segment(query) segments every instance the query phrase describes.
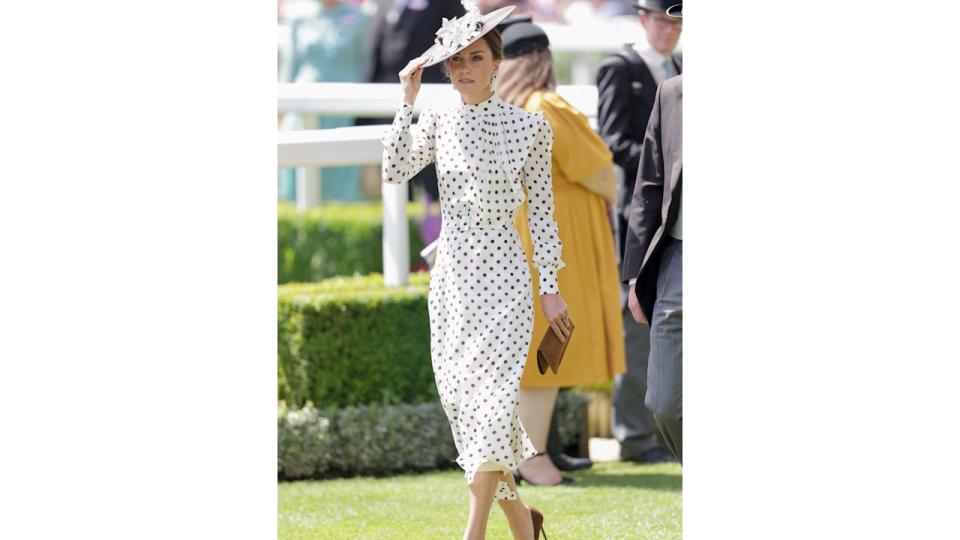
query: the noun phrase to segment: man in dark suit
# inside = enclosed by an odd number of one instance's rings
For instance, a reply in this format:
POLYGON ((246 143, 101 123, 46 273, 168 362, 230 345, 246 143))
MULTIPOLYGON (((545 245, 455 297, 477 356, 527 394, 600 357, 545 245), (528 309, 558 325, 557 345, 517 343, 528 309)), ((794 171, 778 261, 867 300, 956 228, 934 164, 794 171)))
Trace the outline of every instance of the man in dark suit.
POLYGON ((633 317, 639 323, 650 321, 650 353, 645 404, 652 411, 662 438, 670 451, 682 462, 682 75, 665 80, 658 90, 643 144, 637 179, 630 207, 622 279, 630 283, 628 302, 633 317))
MULTIPOLYGON (((466 11, 459 0, 381 0, 371 34, 370 55, 364 78, 365 82, 380 83, 399 83, 399 73, 409 61, 423 53, 434 44, 437 30, 441 27, 443 18, 451 19, 463 15, 466 11)), ((435 165, 430 164, 414 176, 411 182, 415 185, 422 185, 434 201, 439 200, 439 195, 435 165)), ((441 64, 424 68, 421 78, 421 83, 441 83, 446 82, 441 70, 441 64)), ((356 121, 357 125, 387 123, 391 120, 363 119, 356 121)))
POLYGON ((620 199, 620 246, 622 254, 626 222, 626 209, 630 202, 640 157, 640 151, 657 88, 666 79, 682 72, 681 58, 673 52, 682 32, 681 20, 668 16, 665 10, 677 0, 641 0, 634 6, 640 11, 639 18, 645 32, 644 40, 624 46, 622 50, 606 58, 599 67, 597 77, 598 101, 598 132, 613 153, 615 163, 623 169, 625 188, 620 199))
MULTIPOLYGON (((658 86, 666 79, 681 72, 680 58, 673 53, 681 33, 680 20, 669 17, 664 10, 677 0, 640 0, 635 6, 640 11, 639 18, 646 34, 642 41, 624 46, 623 50, 606 58, 598 69, 598 131, 613 153, 615 162, 624 172, 624 186, 618 205, 619 253, 624 253, 627 229, 627 215, 639 164, 642 144, 658 86)), ((622 311, 627 355, 627 372, 616 377, 613 392, 613 433, 621 447, 621 459, 640 463, 675 460, 656 440, 656 423, 644 404, 650 345, 649 327, 637 324, 624 304, 622 311)))

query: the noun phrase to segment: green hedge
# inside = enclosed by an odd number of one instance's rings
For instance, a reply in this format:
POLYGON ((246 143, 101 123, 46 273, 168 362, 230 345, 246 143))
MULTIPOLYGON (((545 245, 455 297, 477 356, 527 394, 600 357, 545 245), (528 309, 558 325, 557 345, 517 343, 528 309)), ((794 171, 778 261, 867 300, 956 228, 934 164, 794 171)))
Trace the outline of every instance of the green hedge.
MULTIPOLYGON (((282 202, 278 207, 278 283, 303 282, 313 282, 334 276, 364 274, 382 271, 382 204, 376 203, 327 204, 301 213, 292 205, 282 202)), ((420 204, 409 204, 407 211, 410 221, 410 261, 415 267, 420 261, 419 253, 423 247, 418 224, 422 209, 420 204)))
POLYGON ((582 442, 581 448, 584 452, 588 451, 586 441, 580 441, 586 434, 588 426, 587 417, 587 409, 590 399, 573 391, 561 389, 557 397, 555 408, 559 438, 562 447, 566 448, 577 445, 582 442))
MULTIPOLYGON (((287 480, 365 475, 383 475, 439 469, 455 468, 456 451, 448 421, 438 400, 421 404, 387 405, 317 409, 308 403, 305 407, 291 409, 282 401, 278 410, 278 478, 287 480)), ((561 392, 557 402, 561 443, 565 446, 575 445, 584 432, 587 398, 568 392, 561 392)))
POLYGON ((280 286, 278 294, 278 365, 279 397, 294 406, 301 406, 310 401, 320 407, 352 405, 418 403, 437 399, 430 356, 429 325, 427 305, 428 273, 413 273, 407 286, 387 289, 380 274, 331 279, 315 284, 292 284, 280 286))
MULTIPOLYGON (((314 284, 289 284, 278 287, 278 376, 281 404, 279 416, 279 472, 281 478, 317 478, 359 474, 374 475, 452 467, 455 451, 447 420, 439 404, 430 359, 427 305, 428 273, 414 273, 406 287, 386 288, 380 275, 333 278, 314 284)), ((579 443, 586 425, 586 398, 564 390, 557 399, 560 438, 564 446, 579 443)))
POLYGON ((301 409, 289 410, 282 402, 278 414, 278 476, 282 479, 317 478, 360 475, 382 475, 454 467, 456 452, 449 426, 439 402, 408 405, 348 407, 340 409, 332 408, 318 410, 310 404, 301 409))

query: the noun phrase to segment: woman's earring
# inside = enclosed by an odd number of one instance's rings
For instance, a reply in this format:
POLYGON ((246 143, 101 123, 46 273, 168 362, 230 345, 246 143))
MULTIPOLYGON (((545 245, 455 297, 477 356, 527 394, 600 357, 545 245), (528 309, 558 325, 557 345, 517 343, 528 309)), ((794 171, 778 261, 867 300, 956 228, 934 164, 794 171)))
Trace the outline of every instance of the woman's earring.
POLYGON ((497 73, 494 73, 492 77, 491 84, 491 86, 495 84, 497 77, 497 73))

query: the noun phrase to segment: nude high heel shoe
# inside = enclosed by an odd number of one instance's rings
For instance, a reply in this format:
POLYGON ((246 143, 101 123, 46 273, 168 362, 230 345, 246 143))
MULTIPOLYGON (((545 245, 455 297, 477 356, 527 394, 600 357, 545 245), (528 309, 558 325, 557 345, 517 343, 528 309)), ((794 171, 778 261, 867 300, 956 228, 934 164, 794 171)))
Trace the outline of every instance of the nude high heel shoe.
POLYGON ((539 510, 534 507, 528 507, 530 511, 533 524, 534 532, 534 540, 539 540, 542 531, 544 540, 547 540, 547 536, 545 532, 542 527, 544 519, 543 514, 539 510))

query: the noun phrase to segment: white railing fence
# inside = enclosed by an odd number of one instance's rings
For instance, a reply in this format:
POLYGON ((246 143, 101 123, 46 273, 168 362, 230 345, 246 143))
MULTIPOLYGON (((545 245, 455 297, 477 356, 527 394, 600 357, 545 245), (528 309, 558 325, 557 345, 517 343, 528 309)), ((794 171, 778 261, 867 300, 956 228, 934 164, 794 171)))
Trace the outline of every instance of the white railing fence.
MULTIPOLYGON (((320 115, 392 118, 400 102, 400 84, 306 83, 290 83, 278 85, 278 112, 303 115, 304 125, 314 125, 311 120, 320 115)), ((278 131, 278 167, 316 167, 377 164, 381 163, 382 147, 380 140, 386 125, 376 125, 321 129, 278 131)), ((407 284, 409 271, 409 235, 406 207, 408 196, 407 185, 382 184, 382 196, 384 209, 383 268, 385 283, 391 286, 407 284)), ((594 126, 597 106, 597 89, 590 85, 561 85, 556 91, 586 115, 594 126)), ((427 107, 438 107, 457 103, 459 96, 449 84, 423 84, 415 106, 415 114, 427 107)), ((297 207, 303 209, 309 207, 316 196, 316 189, 310 189, 310 179, 308 174, 297 190, 297 207)))
MULTIPOLYGON (((384 118, 392 119, 400 102, 400 84, 306 83, 278 84, 278 111, 282 113, 295 113, 303 116, 307 125, 311 125, 310 118, 319 115, 384 118)), ((382 148, 379 140, 386 126, 377 125, 322 129, 310 129, 278 132, 278 167, 361 165, 380 163, 382 148)), ((560 85, 556 91, 589 118, 594 127, 597 107, 597 91, 593 85, 560 85)), ((423 84, 413 110, 417 115, 425 108, 456 104, 459 97, 449 84, 423 84)))

